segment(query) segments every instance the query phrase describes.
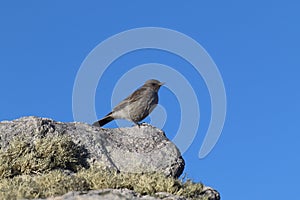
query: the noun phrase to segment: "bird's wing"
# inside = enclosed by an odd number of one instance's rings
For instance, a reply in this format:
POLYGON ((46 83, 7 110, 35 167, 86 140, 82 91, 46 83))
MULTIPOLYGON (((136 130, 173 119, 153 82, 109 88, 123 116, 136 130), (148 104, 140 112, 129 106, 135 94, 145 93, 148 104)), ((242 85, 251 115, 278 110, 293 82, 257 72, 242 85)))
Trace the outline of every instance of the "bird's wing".
POLYGON ((116 106, 114 107, 113 111, 117 111, 122 109, 128 105, 129 103, 133 103, 137 101, 143 97, 145 95, 143 95, 147 89, 143 87, 142 87, 138 89, 129 96, 122 101, 116 106))

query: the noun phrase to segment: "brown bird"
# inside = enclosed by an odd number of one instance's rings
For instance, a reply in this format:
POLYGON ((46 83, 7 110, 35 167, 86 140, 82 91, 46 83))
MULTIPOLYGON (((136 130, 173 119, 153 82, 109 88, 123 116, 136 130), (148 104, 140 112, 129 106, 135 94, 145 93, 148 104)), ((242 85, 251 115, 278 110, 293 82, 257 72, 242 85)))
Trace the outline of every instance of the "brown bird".
POLYGON ((164 83, 153 79, 151 79, 147 81, 146 80, 145 84, 130 95, 113 108, 113 111, 109 113, 104 117, 98 121, 92 124, 95 126, 99 126, 101 127, 106 124, 115 119, 125 119, 139 125, 138 121, 139 122, 145 118, 151 113, 158 103, 158 91, 164 83))

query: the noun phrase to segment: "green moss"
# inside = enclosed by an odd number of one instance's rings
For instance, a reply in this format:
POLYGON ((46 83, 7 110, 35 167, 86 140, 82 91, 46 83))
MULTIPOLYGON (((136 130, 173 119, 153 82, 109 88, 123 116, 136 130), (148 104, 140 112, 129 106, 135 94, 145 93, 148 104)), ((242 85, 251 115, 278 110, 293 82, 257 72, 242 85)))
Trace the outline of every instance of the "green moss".
POLYGON ((56 169, 64 169, 74 171, 76 171, 87 165, 85 159, 87 155, 86 150, 82 147, 75 144, 69 137, 64 135, 58 136, 50 136, 42 138, 36 139, 35 141, 31 141, 25 140, 21 138, 17 138, 11 142, 7 149, 0 151, 0 178, 15 177, 13 176, 24 174, 38 174, 50 171, 56 169))
POLYGON ((130 189, 142 194, 147 194, 156 196, 157 192, 165 192, 177 195, 193 198, 199 198, 203 189, 203 185, 199 183, 194 183, 190 181, 185 182, 156 173, 150 174, 142 174, 120 173, 104 170, 99 167, 91 166, 89 169, 86 160, 87 154, 84 148, 73 143, 69 137, 65 136, 49 136, 35 140, 35 142, 23 140, 19 138, 12 141, 7 149, 0 151, 0 199, 43 198, 53 196, 62 195, 70 191, 80 191, 104 189, 108 188, 115 189, 125 188, 130 189), (66 174, 65 170, 70 172, 66 174))
POLYGON ((190 197, 195 197, 200 195, 203 190, 203 185, 199 183, 194 183, 189 180, 184 183, 177 179, 169 177, 165 177, 164 175, 156 173, 146 174, 119 173, 114 173, 106 171, 93 169, 85 170, 81 171, 76 175, 79 177, 85 178, 89 184, 92 189, 99 189, 112 188, 116 189, 123 188, 127 188, 135 191, 141 194, 145 194, 152 195, 159 192, 165 192, 181 196, 190 197))
POLYGON ((88 190, 89 186, 85 180, 81 178, 74 176, 69 176, 60 171, 55 170, 46 174, 34 176, 26 175, 18 176, 11 178, 2 179, 0 185, 0 199, 17 199, 26 198, 30 199, 35 198, 43 198, 51 196, 63 195, 69 191, 73 191, 88 190))

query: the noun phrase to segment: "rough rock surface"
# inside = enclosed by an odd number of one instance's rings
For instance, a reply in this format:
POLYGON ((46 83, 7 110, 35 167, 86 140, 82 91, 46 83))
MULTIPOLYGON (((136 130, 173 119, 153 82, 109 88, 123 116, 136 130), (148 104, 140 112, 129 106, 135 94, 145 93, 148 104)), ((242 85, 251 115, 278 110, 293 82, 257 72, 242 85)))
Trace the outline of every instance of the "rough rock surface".
POLYGON ((184 200, 184 198, 181 198, 173 195, 167 194, 160 197, 154 197, 147 195, 143 196, 131 190, 125 189, 104 189, 102 190, 96 190, 85 192, 70 192, 64 195, 59 197, 55 197, 47 198, 47 200, 74 200, 72 199, 81 200, 97 200, 101 199, 110 200, 158 200, 164 199, 173 200, 184 200))
POLYGON ((6 148, 10 140, 17 136, 32 138, 32 143, 39 137, 51 134, 65 134, 70 135, 73 141, 77 144, 83 145, 88 152, 87 162, 90 164, 98 164, 107 168, 125 172, 141 173, 150 172, 161 172, 168 176, 179 177, 184 169, 184 162, 178 149, 172 142, 167 139, 163 131, 148 124, 144 124, 139 127, 137 126, 126 128, 106 129, 92 126, 84 123, 76 122, 69 123, 57 122, 51 119, 34 117, 25 117, 10 121, 4 121, 0 122, 0 148, 6 148))
MULTIPOLYGON (((46 199, 49 200, 75 200, 73 199, 80 200, 97 200, 101 199, 110 200, 189 200, 189 198, 180 197, 175 195, 173 195, 166 193, 158 193, 155 195, 156 197, 151 196, 147 195, 141 195, 131 190, 125 189, 104 189, 102 190, 96 190, 84 192, 70 192, 62 196, 56 197, 51 197, 46 199)), ((220 200, 220 196, 218 192, 209 187, 205 187, 207 188, 204 188, 203 195, 200 199, 215 200, 220 200)))

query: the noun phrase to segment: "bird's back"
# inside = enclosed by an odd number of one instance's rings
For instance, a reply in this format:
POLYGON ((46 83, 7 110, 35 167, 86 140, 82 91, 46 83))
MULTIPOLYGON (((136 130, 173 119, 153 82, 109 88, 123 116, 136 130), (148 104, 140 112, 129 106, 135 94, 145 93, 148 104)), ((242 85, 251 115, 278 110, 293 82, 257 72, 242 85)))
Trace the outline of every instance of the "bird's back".
POLYGON ((137 123, 145 118, 150 114, 157 104, 158 102, 158 96, 157 92, 147 87, 141 87, 125 99, 113 109, 114 116, 119 117, 117 118, 129 119, 134 122, 137 123))

